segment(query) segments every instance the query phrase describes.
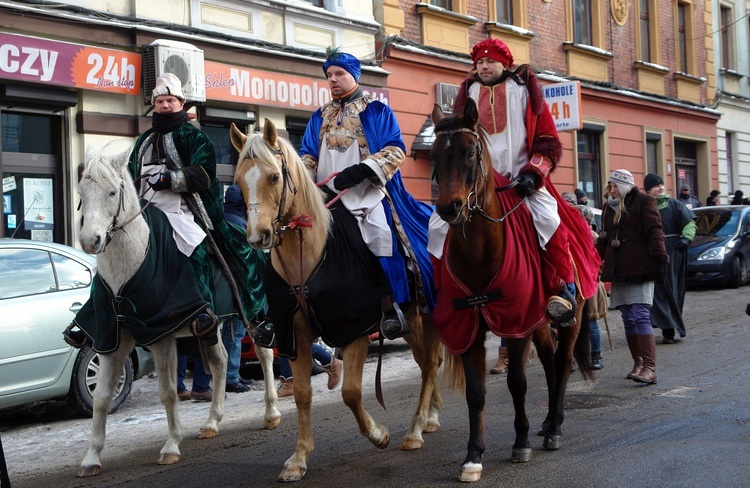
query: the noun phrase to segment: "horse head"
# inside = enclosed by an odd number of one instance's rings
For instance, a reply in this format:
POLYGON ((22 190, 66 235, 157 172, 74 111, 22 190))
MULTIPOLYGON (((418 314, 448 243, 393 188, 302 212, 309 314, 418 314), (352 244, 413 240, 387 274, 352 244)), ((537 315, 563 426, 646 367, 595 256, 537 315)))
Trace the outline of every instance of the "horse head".
MULTIPOLYGON (((280 245, 283 232, 296 215, 308 213, 314 216, 326 214, 322 192, 316 187, 291 143, 278 135, 276 127, 272 121, 265 119, 262 134, 256 133, 246 136, 233 123, 230 129, 230 136, 233 146, 240 153, 234 180, 240 187, 247 206, 247 240, 250 246, 257 249, 269 249, 280 245)), ((326 217, 321 220, 327 231, 330 220, 326 217)))
POLYGON ((436 212, 440 217, 451 225, 461 225, 468 220, 473 206, 485 191, 478 184, 479 177, 486 179, 485 169, 482 165, 482 142, 479 134, 477 105, 469 97, 463 112, 456 116, 446 116, 438 104, 433 110, 432 117, 435 127, 435 139, 429 156, 434 169, 433 176, 437 183, 439 192, 436 202, 436 212))
POLYGON ((108 145, 99 152, 91 146, 86 146, 85 163, 79 164, 79 175, 78 192, 80 197, 81 225, 79 240, 83 250, 90 254, 98 254, 104 251, 114 232, 122 228, 127 218, 139 212, 138 198, 131 178, 126 168, 129 159, 130 149, 112 156, 106 155, 108 145))

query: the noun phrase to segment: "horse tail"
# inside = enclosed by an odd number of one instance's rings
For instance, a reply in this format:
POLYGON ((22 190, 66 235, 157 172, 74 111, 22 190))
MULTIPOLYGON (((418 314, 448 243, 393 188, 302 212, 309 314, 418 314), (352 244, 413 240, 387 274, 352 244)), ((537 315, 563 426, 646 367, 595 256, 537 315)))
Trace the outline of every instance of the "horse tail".
POLYGON ((584 301, 579 319, 580 327, 579 333, 574 346, 573 355, 581 373, 585 380, 589 381, 594 379, 594 373, 591 354, 589 314, 589 300, 584 301))
POLYGON ((463 363, 461 357, 461 355, 452 353, 444 345, 444 354, 445 360, 443 364, 443 382, 449 387, 454 390, 465 386, 465 377, 463 363))

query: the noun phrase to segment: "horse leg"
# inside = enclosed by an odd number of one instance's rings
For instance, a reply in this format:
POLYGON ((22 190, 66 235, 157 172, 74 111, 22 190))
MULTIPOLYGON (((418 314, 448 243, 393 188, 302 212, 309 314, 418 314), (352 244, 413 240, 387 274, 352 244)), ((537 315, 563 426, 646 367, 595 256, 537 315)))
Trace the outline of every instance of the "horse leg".
POLYGON ((281 415, 278 409, 278 399, 273 368, 274 357, 272 349, 260 347, 256 347, 255 351, 261 366, 264 378, 265 392, 264 398, 265 402, 264 428, 268 430, 274 430, 280 423, 281 419, 281 415))
POLYGON ((159 397, 164 407, 168 424, 168 437, 160 452, 160 456, 156 463, 163 465, 178 463, 180 456, 179 445, 182 439, 182 429, 177 408, 177 353, 176 340, 172 335, 156 343, 148 346, 154 357, 158 380, 159 397))
POLYGON ((516 463, 530 461, 532 450, 528 435, 529 423, 526 413, 526 401, 527 385, 526 372, 527 358, 531 341, 531 336, 519 339, 507 339, 507 349, 509 358, 507 384, 512 397, 515 412, 514 427, 516 436, 512 451, 511 462, 516 463))
POLYGON ((437 371, 440 365, 441 351, 437 332, 432 323, 430 316, 419 318, 417 305, 412 305, 407 312, 407 316, 410 322, 411 334, 404 337, 411 347, 413 355, 421 370, 422 380, 418 405, 412 419, 410 427, 403 441, 401 450, 412 450, 421 448, 423 444, 422 432, 435 432, 440 428, 439 415, 442 408, 442 400, 436 387, 437 377, 437 371))
POLYGON ((556 375, 555 358, 557 347, 555 340, 552 336, 549 323, 545 323, 534 331, 533 340, 539 358, 544 370, 547 387, 548 397, 548 412, 537 435, 541 436, 545 435, 550 423, 552 414, 552 406, 554 402, 555 395, 556 375))
POLYGON ((197 437, 199 439, 203 439, 212 438, 218 435, 218 425, 223 418, 226 396, 227 353, 223 343, 219 340, 216 344, 206 347, 207 356, 213 382, 213 394, 208 418, 197 437))
POLYGON ((469 412, 469 439, 466 457, 461 466, 461 472, 459 480, 463 482, 476 482, 481 478, 482 470, 482 456, 485 449, 484 432, 484 420, 483 416, 486 398, 485 371, 485 352, 484 341, 486 333, 480 331, 469 350, 461 355, 465 378, 466 388, 465 394, 469 412))
POLYGON ((99 354, 99 371, 98 380, 93 393, 93 410, 92 429, 87 452, 80 466, 77 477, 89 477, 98 475, 101 470, 101 464, 100 455, 105 442, 106 432, 106 422, 116 386, 118 382, 127 357, 134 348, 134 341, 128 334, 120 333, 120 340, 119 347, 113 354, 99 354))
POLYGON ((360 433, 379 449, 384 449, 389 445, 390 437, 388 429, 383 425, 375 421, 363 406, 362 397, 362 383, 363 371, 370 339, 364 335, 342 349, 342 355, 344 363, 344 378, 341 392, 344 403, 352 410, 358 425, 360 433))
POLYGON ((555 355, 555 371, 556 381, 554 391, 554 395, 550 397, 549 424, 545 432, 543 447, 548 450, 556 450, 560 448, 563 440, 561 426, 564 420, 564 406, 565 396, 574 359, 574 351, 577 341, 583 338, 586 342, 586 352, 584 357, 578 356, 580 368, 585 377, 591 372, 589 334, 583 334, 579 337, 583 326, 588 333, 588 322, 582 326, 583 300, 579 297, 577 321, 575 325, 559 330, 559 338, 557 351, 555 355))
POLYGON ((312 331, 298 311, 295 317, 295 330, 297 349, 297 359, 290 362, 294 383, 294 396, 297 412, 297 431, 298 437, 295 452, 284 464, 282 471, 278 477, 279 481, 287 482, 300 480, 305 476, 307 468, 307 461, 314 448, 314 441, 312 432, 311 411, 312 396, 311 379, 312 349, 312 331))

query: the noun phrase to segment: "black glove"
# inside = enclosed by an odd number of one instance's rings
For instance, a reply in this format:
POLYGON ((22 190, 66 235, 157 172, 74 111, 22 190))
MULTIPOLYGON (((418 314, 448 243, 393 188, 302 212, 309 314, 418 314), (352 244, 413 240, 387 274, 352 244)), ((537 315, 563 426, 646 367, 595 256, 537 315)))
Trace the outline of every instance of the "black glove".
POLYGON ((171 183, 172 181, 171 172, 168 172, 150 176, 147 180, 149 185, 154 192, 159 191, 167 189, 171 189, 171 183), (152 180, 156 177, 159 177, 154 181, 152 180))
POLYGON ((374 171, 364 163, 360 163, 349 167, 340 172, 334 179, 334 188, 339 191, 352 187, 362 182, 367 178, 375 175, 374 171))
POLYGON ((515 189, 521 198, 527 197, 533 194, 537 187, 538 176, 534 173, 530 172, 522 172, 513 180, 518 183, 515 187, 515 189))
POLYGON ((656 270, 655 283, 659 284, 663 284, 665 280, 668 270, 668 264, 664 263, 656 263, 656 270))
POLYGON ((679 251, 683 251, 687 250, 687 249, 690 244, 690 240, 684 237, 683 237, 675 244, 674 249, 679 251))

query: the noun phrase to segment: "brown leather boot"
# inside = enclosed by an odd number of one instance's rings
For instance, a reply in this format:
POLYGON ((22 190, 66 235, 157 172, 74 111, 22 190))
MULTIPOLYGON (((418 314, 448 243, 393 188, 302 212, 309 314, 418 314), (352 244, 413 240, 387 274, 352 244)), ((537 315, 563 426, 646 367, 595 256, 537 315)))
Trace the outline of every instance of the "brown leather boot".
POLYGON ((288 397, 289 396, 293 396, 294 392, 293 378, 287 379, 283 377, 280 377, 280 384, 278 388, 277 393, 278 398, 288 397))
POLYGON ((652 334, 648 335, 638 335, 643 361, 643 366, 639 373, 632 376, 634 381, 646 384, 656 384, 655 361, 655 336, 652 334))
POLYGON ((636 334, 632 335, 626 335, 627 342, 634 362, 634 365, 632 369, 625 378, 630 379, 634 379, 634 376, 639 373, 643 366, 643 361, 639 339, 640 336, 636 334))
POLYGON ((490 370, 490 374, 499 374, 507 372, 508 362, 508 356, 507 347, 500 346, 498 349, 498 358, 496 363, 490 370))

